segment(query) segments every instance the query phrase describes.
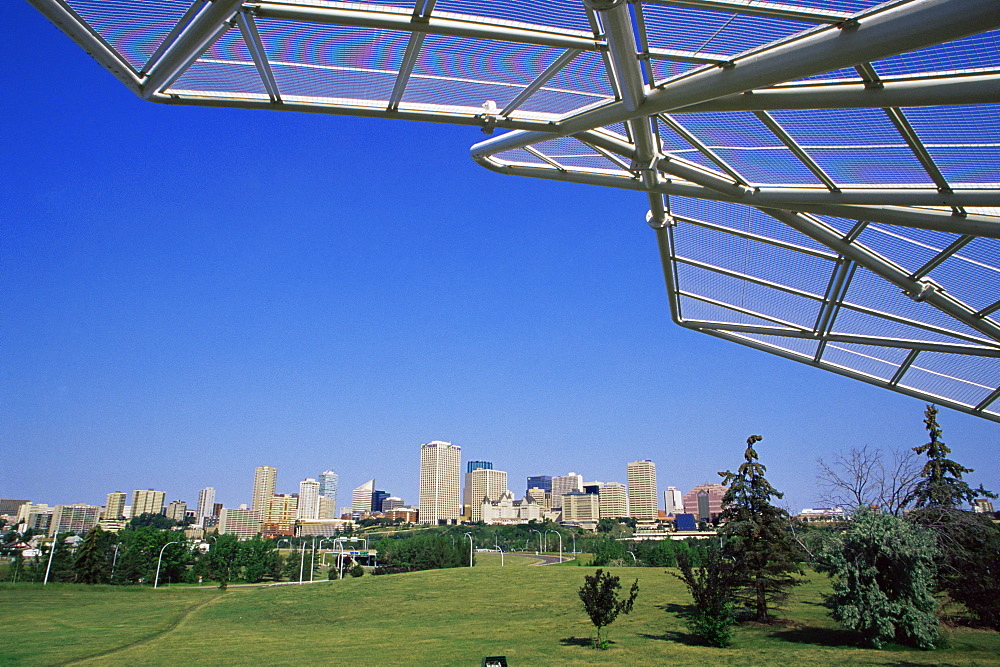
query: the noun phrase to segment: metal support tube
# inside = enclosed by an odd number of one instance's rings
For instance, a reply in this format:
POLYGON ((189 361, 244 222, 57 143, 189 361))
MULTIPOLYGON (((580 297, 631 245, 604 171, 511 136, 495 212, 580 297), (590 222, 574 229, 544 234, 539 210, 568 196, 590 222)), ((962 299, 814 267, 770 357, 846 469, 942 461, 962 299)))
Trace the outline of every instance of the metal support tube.
POLYGON ((975 237, 967 235, 958 238, 936 256, 915 272, 911 274, 911 278, 918 280, 924 277, 929 273, 936 268, 975 238, 975 237))
POLYGON ((774 3, 763 3, 749 4, 744 0, 643 0, 646 4, 657 5, 666 5, 686 7, 746 15, 760 16, 805 22, 837 24, 849 19, 852 15, 847 13, 839 12, 833 12, 803 7, 795 8, 790 5, 774 3))
POLYGON ((281 97, 262 42, 254 20, 251 14, 244 12, 239 16, 238 23, 239 28, 266 90, 272 102, 281 104, 281 97))
POLYGON ((401 101, 414 66, 416 62, 425 37, 425 33, 413 32, 410 36, 394 85, 387 108, 390 112, 396 110, 401 101))
POLYGON ((952 189, 916 133, 900 109, 896 108, 888 108, 884 110, 896 128, 925 170, 941 192, 951 192, 952 189))
POLYGON ((508 103, 500 113, 501 116, 507 116, 515 110, 554 76, 573 60, 582 51, 574 49, 569 49, 559 56, 552 64, 530 83, 512 100, 508 103))
POLYGON ((915 361, 921 350, 916 349, 912 349, 904 360, 897 369, 893 376, 889 381, 890 386, 894 386, 898 384, 915 361))
POLYGON ((830 191, 839 192, 840 188, 833 180, 798 143, 790 134, 765 111, 758 111, 753 114, 787 147, 830 191))
POLYGON ((148 76, 142 86, 142 96, 147 99, 172 84, 197 58, 211 47, 228 29, 228 24, 242 7, 242 0, 216 0, 207 5, 190 23, 187 27, 165 51, 159 61, 152 65, 148 76))

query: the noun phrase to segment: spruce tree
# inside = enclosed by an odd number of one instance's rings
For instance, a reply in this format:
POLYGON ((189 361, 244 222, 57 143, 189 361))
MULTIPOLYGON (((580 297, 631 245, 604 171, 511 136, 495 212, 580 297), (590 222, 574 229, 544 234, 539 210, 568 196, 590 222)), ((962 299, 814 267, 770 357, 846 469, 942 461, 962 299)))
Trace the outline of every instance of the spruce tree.
POLYGON ((731 560, 736 574, 734 598, 737 605, 752 613, 755 620, 763 623, 772 620, 770 611, 788 597, 791 587, 803 583, 795 575, 803 575, 799 562, 801 551, 796 544, 790 531, 790 517, 786 511, 773 505, 770 498, 781 498, 783 494, 774 489, 765 477, 766 467, 760 463, 753 445, 763 439, 760 435, 752 435, 747 441, 745 460, 736 473, 729 471, 719 473, 728 489, 723 499, 723 510, 719 518, 721 525, 719 533, 723 538, 723 555, 731 560))
POLYGON ((83 541, 76 550, 76 555, 73 567, 77 583, 92 584, 108 583, 110 579, 111 561, 109 554, 113 535, 96 526, 87 533, 83 541))

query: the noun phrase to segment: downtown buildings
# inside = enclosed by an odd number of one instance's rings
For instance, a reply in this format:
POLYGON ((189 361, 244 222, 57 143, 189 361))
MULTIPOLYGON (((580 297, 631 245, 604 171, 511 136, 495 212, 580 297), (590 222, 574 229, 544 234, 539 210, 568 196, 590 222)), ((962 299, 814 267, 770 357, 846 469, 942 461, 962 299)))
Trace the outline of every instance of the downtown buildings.
POLYGON ((460 492, 461 476, 461 447, 442 441, 434 441, 421 445, 420 454, 419 485, 419 523, 435 525, 458 523, 462 513, 460 492))

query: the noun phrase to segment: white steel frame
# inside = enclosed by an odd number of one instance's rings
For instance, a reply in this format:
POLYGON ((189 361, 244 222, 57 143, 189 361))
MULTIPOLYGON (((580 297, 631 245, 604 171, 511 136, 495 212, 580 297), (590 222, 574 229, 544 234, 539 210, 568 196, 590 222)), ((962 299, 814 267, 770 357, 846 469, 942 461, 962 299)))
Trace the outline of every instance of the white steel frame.
MULTIPOLYGON (((498 173, 641 191, 649 201, 648 223, 656 232, 673 319, 677 324, 995 421, 1000 421, 1000 294, 978 307, 956 296, 935 277, 976 240, 1000 238, 1000 173, 976 183, 950 183, 909 118, 910 109, 985 106, 995 111, 1000 100, 1000 68, 977 67, 882 77, 871 63, 1000 29, 996 0, 897 0, 855 14, 752 0, 579 0, 589 31, 438 10, 435 0, 417 0, 407 7, 312 0, 195 0, 141 68, 134 66, 74 8, 74 0, 28 0, 139 97, 157 103, 343 114, 479 126, 487 133, 508 130, 471 147, 472 159, 498 173), (280 84, 257 23, 266 21, 392 31, 408 35, 387 99, 343 99, 289 94, 280 84), (543 47, 555 55, 501 107, 486 99, 482 106, 407 99, 427 39, 438 36, 543 47), (899 146, 926 171, 926 181, 900 184, 839 182, 780 120, 781 112, 818 109, 877 110, 899 134, 899 146), (650 16, 665 7, 804 24, 796 33, 734 55, 651 46, 650 16), (751 114, 818 182, 755 183, 683 123, 694 114, 751 114), (698 229, 816 261, 827 267, 824 290, 811 290, 681 252, 679 231, 698 229), (266 93, 249 94, 183 88, 183 76, 232 28, 241 35, 252 65, 266 93), (611 95, 562 113, 526 109, 526 104, 585 53, 599 54, 611 95), (684 282, 689 268, 812 303, 811 322, 719 296, 684 282), (798 232, 801 242, 671 211, 671 197, 737 205, 798 232), (944 235, 951 241, 915 270, 903 266, 869 239, 876 229, 918 245, 913 230, 944 235), (876 276, 936 315, 921 318, 852 296, 859 271, 876 276), (928 334, 904 336, 841 330, 837 320, 844 312, 872 317, 886 325, 928 334), (896 355, 870 357, 886 367, 880 374, 831 360, 830 351, 893 349, 896 355), (994 360, 981 372, 921 365, 925 359, 943 355, 994 360), (910 382, 920 372, 975 388, 976 399, 910 382), (733 316, 714 320, 685 315, 691 302, 722 309, 733 316), (687 63, 690 70, 656 81, 654 62, 687 63), (661 133, 668 130, 690 144, 684 155, 664 149, 661 133), (548 147, 568 140, 587 152, 565 158, 548 147), (606 167, 572 165, 580 155, 603 159, 606 167), (808 353, 793 346, 793 340, 816 343, 808 353), (845 69, 854 76, 830 76, 845 69), (835 221, 853 221, 847 230, 835 221)), ((1000 272, 1000 255, 987 267, 1000 272)))

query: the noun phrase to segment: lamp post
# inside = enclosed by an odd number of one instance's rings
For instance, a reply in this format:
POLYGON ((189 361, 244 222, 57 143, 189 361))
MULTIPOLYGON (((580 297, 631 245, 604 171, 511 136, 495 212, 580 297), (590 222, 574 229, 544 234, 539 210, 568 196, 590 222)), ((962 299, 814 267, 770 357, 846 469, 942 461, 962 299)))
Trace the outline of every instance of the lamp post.
POLYGON ((179 543, 179 541, 172 542, 165 543, 161 548, 159 553, 156 573, 154 581, 154 588, 158 588, 158 580, 162 559, 163 554, 166 547, 171 545, 179 543))
POLYGON ((317 537, 314 535, 313 540, 311 563, 310 582, 314 582, 315 565, 316 545, 316 541, 317 537))
POLYGON ((634 566, 637 565, 637 560, 635 554, 631 551, 627 551, 627 553, 631 555, 633 558, 633 564, 634 566))
POLYGON ((340 554, 338 554, 338 562, 339 578, 343 580, 343 562, 345 553, 343 546, 343 542, 346 538, 341 537, 333 541, 340 547, 340 554))
POLYGON ((562 562, 563 545, 561 533, 555 530, 549 529, 545 533, 552 532, 558 535, 559 541, 559 554, 560 562, 562 562))
POLYGON ((495 537, 495 546, 497 550, 500 553, 501 557, 501 567, 505 566, 504 565, 504 552, 500 548, 497 539, 496 535, 495 537))
POLYGON ((300 540, 301 559, 300 562, 300 582, 299 580, 300 586, 303 582, 304 574, 304 555, 305 557, 304 543, 300 540))
POLYGON ((110 583, 113 583, 113 579, 115 571, 118 555, 119 550, 121 546, 121 542, 114 545, 114 552, 112 569, 110 579, 110 583))
POLYGON ((572 532, 573 544, 573 550, 574 558, 577 552, 576 547, 576 536, 575 531, 573 534, 572 532))
POLYGON ((470 542, 469 561, 469 567, 473 567, 473 539, 471 533, 467 532, 463 534, 469 538, 470 542))
POLYGON ((58 532, 53 537, 52 544, 50 548, 50 553, 43 583, 43 585, 47 585, 54 554, 57 545, 58 537, 58 532))
POLYGON ((530 532, 534 532, 539 534, 539 552, 538 552, 540 555, 542 548, 542 533, 539 531, 534 529, 530 529, 530 532))

